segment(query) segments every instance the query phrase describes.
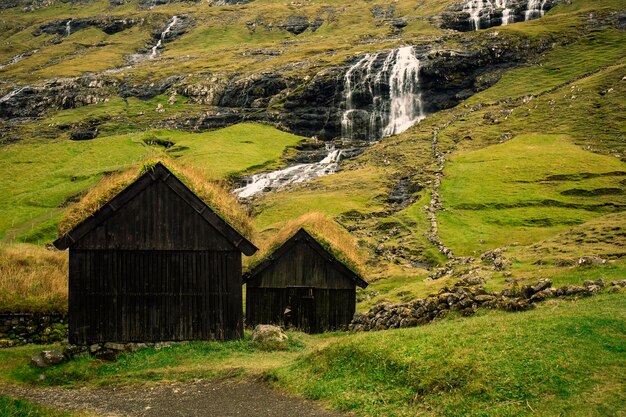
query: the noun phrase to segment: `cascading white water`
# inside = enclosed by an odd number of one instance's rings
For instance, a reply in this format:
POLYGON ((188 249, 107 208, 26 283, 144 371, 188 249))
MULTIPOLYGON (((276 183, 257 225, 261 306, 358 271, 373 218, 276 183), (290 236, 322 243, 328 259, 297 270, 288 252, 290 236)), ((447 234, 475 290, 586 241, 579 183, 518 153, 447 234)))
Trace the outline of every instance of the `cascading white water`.
POLYGON ((65 32, 67 37, 71 35, 71 27, 72 19, 69 19, 66 23, 65 32))
POLYGON ((496 8, 502 9, 502 26, 507 25, 514 22, 514 16, 512 20, 511 9, 508 7, 507 0, 495 0, 495 4, 496 8))
POLYGON ((489 0, 470 0, 463 6, 463 11, 469 13, 469 20, 472 26, 472 29, 477 30, 481 29, 480 19, 481 21, 481 15, 485 9, 490 8, 491 4, 489 0))
POLYGON ((401 133, 420 121, 425 118, 422 102, 421 93, 418 87, 419 83, 419 76, 420 62, 415 56, 413 47, 408 46, 394 51, 395 58, 389 81, 390 93, 390 108, 389 121, 383 130, 383 136, 388 136, 401 133))
POLYGON ((377 125, 378 121, 381 117, 381 109, 378 108, 381 101, 378 96, 374 91, 374 87, 378 85, 379 80, 372 76, 374 64, 378 58, 378 54, 367 54, 348 70, 344 78, 344 104, 345 108, 342 114, 341 123, 341 138, 354 138, 355 125, 359 128, 358 124, 354 121, 363 120, 369 121, 363 125, 367 130, 364 136, 369 139, 375 135, 370 131, 371 127, 377 125), (355 93, 365 88, 373 98, 373 108, 369 111, 358 107, 354 99, 355 93))
POLYGON ((477 30, 481 29, 481 19, 486 19, 491 21, 491 17, 495 12, 497 10, 502 10, 502 25, 507 25, 514 22, 515 19, 511 9, 508 4, 509 0, 468 0, 463 7, 463 11, 469 14, 469 21, 472 29, 477 30))
POLYGON ((529 0, 527 6, 525 13, 525 21, 537 18, 543 17, 545 14, 545 7, 547 0, 529 0))
POLYGON ((158 54, 158 50, 162 45, 167 35, 177 23, 178 22, 178 18, 177 16, 173 16, 169 23, 166 27, 164 31, 162 32, 158 41, 151 49, 150 56, 149 54, 149 59, 154 59, 158 54))
POLYGON ((324 159, 316 163, 299 164, 288 167, 281 170, 253 175, 244 186, 234 190, 234 193, 241 198, 248 198, 263 192, 272 191, 283 187, 290 184, 299 183, 336 172, 342 157, 342 151, 331 147, 327 147, 329 153, 324 159))
MULTIPOLYGON (((511 7, 510 0, 468 0, 463 6, 463 11, 469 14, 469 22, 472 29, 476 30, 493 26, 491 22, 497 10, 501 10, 501 25, 507 25, 515 22, 515 10, 511 7)), ((548 0, 528 0, 526 4, 526 9, 524 12, 524 21, 527 21, 545 16, 545 8, 548 0)))
POLYGON ((343 139, 361 139, 372 141, 391 135, 401 133, 424 118, 424 114, 419 83, 420 61, 416 58, 414 48, 409 46, 388 52, 368 54, 351 67, 346 73, 344 80, 344 108, 341 119, 341 133, 343 139))
MULTIPOLYGON (((409 46, 390 51, 366 55, 347 71, 344 81, 344 108, 341 119, 342 139, 347 140, 357 139, 378 140, 382 137, 401 133, 425 117, 419 83, 420 61, 416 58, 414 48, 409 46)), ((275 190, 290 184, 299 183, 337 172, 344 151, 327 146, 327 156, 319 162, 294 165, 278 171, 253 175, 244 186, 233 191, 239 198, 248 198, 261 193, 275 190)))

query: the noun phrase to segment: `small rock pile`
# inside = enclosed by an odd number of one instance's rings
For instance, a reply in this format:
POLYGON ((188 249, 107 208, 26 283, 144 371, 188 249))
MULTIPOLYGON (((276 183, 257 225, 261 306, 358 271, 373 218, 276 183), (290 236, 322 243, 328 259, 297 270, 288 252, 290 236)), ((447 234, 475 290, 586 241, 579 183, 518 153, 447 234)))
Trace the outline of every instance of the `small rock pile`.
MULTIPOLYGON (((585 281, 582 286, 570 285, 554 288, 550 279, 542 279, 532 285, 524 285, 520 287, 514 287, 497 292, 487 292, 483 286, 484 280, 478 277, 469 277, 458 282, 452 288, 446 287, 442 288, 439 293, 425 298, 406 303, 396 304, 381 302, 377 304, 366 313, 356 313, 349 327, 350 331, 371 331, 413 327, 425 324, 437 319, 445 317, 454 310, 463 316, 473 315, 480 307, 510 311, 522 311, 534 308, 534 304, 550 298, 572 296, 588 296, 595 295, 606 287, 606 283, 601 279, 594 281, 585 281)), ((626 287, 626 280, 611 282, 611 288, 619 288, 626 287)))

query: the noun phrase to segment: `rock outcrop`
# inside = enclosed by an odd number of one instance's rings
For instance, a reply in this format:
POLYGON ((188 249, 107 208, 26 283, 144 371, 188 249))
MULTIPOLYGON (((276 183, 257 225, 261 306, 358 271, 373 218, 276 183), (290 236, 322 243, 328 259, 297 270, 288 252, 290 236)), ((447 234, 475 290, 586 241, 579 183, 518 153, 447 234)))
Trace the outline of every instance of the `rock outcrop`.
POLYGON ((441 15, 442 27, 462 31, 477 30, 476 23, 478 23, 478 29, 485 29, 491 27, 525 21, 540 17, 552 8, 557 4, 566 0, 546 0, 540 3, 541 9, 536 13, 529 12, 529 6, 530 0, 506 0, 502 2, 507 6, 502 8, 495 0, 489 0, 482 2, 485 7, 475 9, 476 16, 474 20, 470 13, 470 9, 467 5, 470 0, 465 0, 452 5, 441 15))
MULTIPOLYGON (((497 292, 489 292, 485 290, 480 279, 473 278, 459 283, 451 288, 445 287, 436 294, 423 299, 418 299, 409 303, 395 304, 384 302, 378 303, 366 313, 356 313, 349 329, 355 331, 366 331, 413 327, 428 323, 434 320, 445 317, 451 312, 457 312, 463 316, 473 315, 480 308, 500 309, 507 311, 522 311, 534 308, 534 304, 550 298, 574 296, 590 296, 596 294, 606 287, 606 283, 601 279, 594 281, 585 281, 582 286, 569 285, 556 288, 552 288, 552 281, 543 279, 532 285, 524 285, 519 288, 515 287, 497 292)), ((610 285, 614 287, 621 286, 618 280, 610 285)))
POLYGON ((110 35, 126 30, 142 22, 142 19, 125 18, 108 17, 104 18, 85 18, 67 19, 51 22, 41 25, 38 29, 33 32, 33 36, 39 36, 43 34, 64 36, 89 27, 95 27, 110 35))

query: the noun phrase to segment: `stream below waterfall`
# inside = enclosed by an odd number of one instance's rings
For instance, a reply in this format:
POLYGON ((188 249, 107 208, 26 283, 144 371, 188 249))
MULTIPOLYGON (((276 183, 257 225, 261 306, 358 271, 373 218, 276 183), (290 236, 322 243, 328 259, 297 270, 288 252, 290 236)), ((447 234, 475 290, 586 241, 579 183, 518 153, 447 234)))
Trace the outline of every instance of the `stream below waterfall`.
POLYGON ((294 164, 280 170, 258 174, 245 178, 241 186, 233 191, 239 198, 249 198, 259 194, 274 191, 290 184, 301 183, 319 177, 335 173, 339 170, 341 161, 359 154, 368 146, 384 137, 401 133, 420 121, 425 117, 419 80, 420 62, 413 47, 407 46, 389 51, 367 54, 348 69, 344 77, 344 84, 341 123, 341 145, 327 145, 325 155, 316 162, 294 164))

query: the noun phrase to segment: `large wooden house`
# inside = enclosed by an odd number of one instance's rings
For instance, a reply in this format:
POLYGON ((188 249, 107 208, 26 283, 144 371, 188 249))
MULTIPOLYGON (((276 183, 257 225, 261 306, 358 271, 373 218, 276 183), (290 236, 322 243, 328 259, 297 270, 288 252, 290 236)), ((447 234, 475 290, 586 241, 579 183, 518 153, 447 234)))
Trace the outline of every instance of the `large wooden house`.
POLYGON ((178 178, 159 162, 95 212, 53 243, 59 249, 69 248, 69 337, 70 343, 85 344, 100 342, 130 342, 234 339, 243 336, 241 275, 242 271, 241 254, 251 255, 258 249, 211 209, 178 178))
POLYGON ((267 324, 274 324, 297 328, 307 332, 314 333, 345 328, 352 320, 356 306, 356 285, 364 289, 368 284, 359 275, 339 260, 302 227, 262 262, 243 276, 246 287, 246 325, 267 324))

